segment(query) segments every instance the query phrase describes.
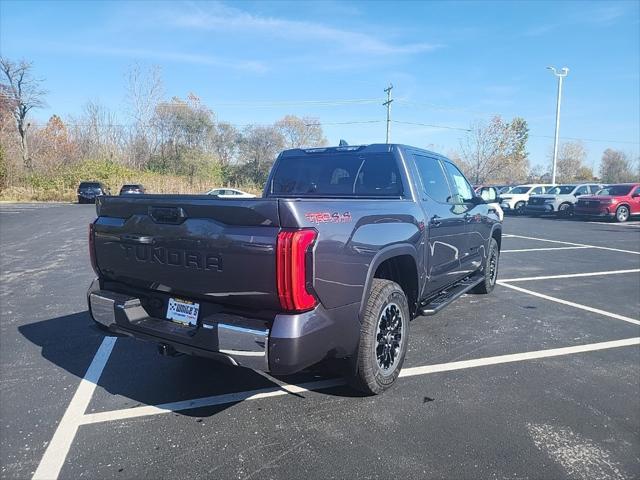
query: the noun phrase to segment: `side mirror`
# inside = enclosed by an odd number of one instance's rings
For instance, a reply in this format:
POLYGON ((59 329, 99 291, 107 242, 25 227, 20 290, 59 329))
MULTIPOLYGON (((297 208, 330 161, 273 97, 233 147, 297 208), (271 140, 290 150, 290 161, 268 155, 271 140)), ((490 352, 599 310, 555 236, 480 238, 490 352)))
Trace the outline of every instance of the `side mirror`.
POLYGON ((640 197, 640 192, 637 192, 633 194, 632 197, 632 198, 636 198, 640 197))
POLYGON ((484 201, 486 203, 492 203, 496 201, 497 197, 497 196, 495 188, 491 187, 482 187, 480 190, 479 195, 484 201))

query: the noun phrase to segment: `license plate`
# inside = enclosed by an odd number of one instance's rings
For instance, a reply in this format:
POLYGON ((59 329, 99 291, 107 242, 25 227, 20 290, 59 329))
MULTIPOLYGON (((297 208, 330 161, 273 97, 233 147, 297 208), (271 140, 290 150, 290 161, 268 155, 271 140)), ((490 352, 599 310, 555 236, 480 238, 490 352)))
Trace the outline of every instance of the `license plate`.
POLYGON ((196 326, 199 310, 199 304, 186 300, 173 298, 169 298, 166 318, 180 324, 192 326, 196 326))

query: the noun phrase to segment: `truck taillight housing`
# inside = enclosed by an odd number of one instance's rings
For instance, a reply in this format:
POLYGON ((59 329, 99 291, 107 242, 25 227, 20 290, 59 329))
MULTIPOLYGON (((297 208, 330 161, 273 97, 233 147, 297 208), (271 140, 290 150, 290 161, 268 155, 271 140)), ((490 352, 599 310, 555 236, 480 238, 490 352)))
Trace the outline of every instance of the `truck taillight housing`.
POLYGON ((277 239, 277 260, 276 265, 278 294, 281 306, 286 311, 301 311, 313 309, 319 303, 313 293, 309 292, 307 286, 310 280, 312 261, 312 251, 317 235, 317 231, 313 229, 303 229, 299 230, 284 230, 279 233, 277 239))
POLYGON ((99 271, 97 265, 95 251, 95 246, 94 223, 89 223, 89 252, 91 265, 96 275, 99 275, 99 271))

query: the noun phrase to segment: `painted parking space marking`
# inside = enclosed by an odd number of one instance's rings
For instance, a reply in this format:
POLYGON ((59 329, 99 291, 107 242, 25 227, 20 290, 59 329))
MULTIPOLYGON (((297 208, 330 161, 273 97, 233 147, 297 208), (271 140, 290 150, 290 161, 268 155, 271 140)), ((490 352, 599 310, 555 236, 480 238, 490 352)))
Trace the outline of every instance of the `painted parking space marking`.
POLYGON ((57 478, 62 468, 78 429, 98 382, 115 344, 117 337, 105 337, 102 342, 85 375, 81 381, 60 422, 33 476, 34 480, 57 478))
POLYGON ((626 339, 550 349, 495 356, 476 359, 461 361, 403 369, 399 376, 406 377, 464 369, 530 360, 574 354, 629 346, 640 345, 640 336, 626 339))
POLYGON ((640 320, 635 319, 614 313, 591 307, 586 305, 580 304, 544 294, 513 285, 499 279, 496 283, 502 286, 527 294, 557 303, 573 307, 612 318, 620 320, 637 325, 640 325, 640 320))
POLYGON ((529 277, 523 277, 507 279, 500 279, 499 282, 508 283, 530 281, 540 280, 561 279, 585 277, 623 274, 634 273, 640 273, 640 269, 628 269, 624 270, 605 271, 595 272, 552 275, 529 277))
POLYGON ((83 417, 81 424, 91 424, 135 418, 145 416, 157 415, 192 409, 215 406, 286 395, 291 394, 297 394, 344 385, 345 381, 341 379, 328 379, 294 385, 288 384, 286 389, 279 385, 253 390, 217 395, 189 400, 168 403, 152 406, 145 406, 88 414, 83 417))
POLYGON ((601 225, 612 226, 627 227, 631 227, 640 228, 640 222, 636 222, 614 223, 609 223, 593 221, 589 221, 585 223, 587 223, 601 225))
POLYGON ((587 249, 594 248, 590 246, 568 246, 566 247, 554 247, 536 248, 514 249, 501 250, 500 253, 515 253, 530 252, 545 251, 564 250, 587 249))
POLYGON ((606 247, 594 245, 590 245, 570 242, 555 240, 533 237, 511 234, 506 234, 502 237, 511 238, 516 238, 546 242, 566 245, 584 247, 612 251, 637 255, 640 255, 640 251, 636 251, 606 247))
MULTIPOLYGON (((218 395, 191 400, 168 403, 154 406, 145 406, 88 414, 82 418, 81 424, 85 425, 175 412, 190 409, 214 406, 286 395, 290 393, 301 393, 325 389, 347 384, 343 379, 330 379, 294 385, 287 384, 286 390, 279 386, 234 393, 218 395)), ((399 377, 407 377, 507 363, 566 355, 636 345, 640 345, 640 336, 626 339, 520 353, 487 357, 469 360, 406 368, 401 371, 399 377)))
MULTIPOLYGON (((320 390, 347 384, 343 379, 331 379, 309 382, 298 385, 285 384, 286 388, 279 384, 273 387, 206 397, 151 406, 144 406, 89 414, 85 414, 86 409, 115 343, 117 337, 106 337, 98 351, 61 421, 32 479, 54 479, 58 478, 76 434, 80 426, 169 413, 185 410, 228 404, 320 390)), ((408 368, 401 371, 400 377, 410 377, 494 365, 570 355, 630 346, 640 345, 640 336, 625 339, 496 356, 408 368)))

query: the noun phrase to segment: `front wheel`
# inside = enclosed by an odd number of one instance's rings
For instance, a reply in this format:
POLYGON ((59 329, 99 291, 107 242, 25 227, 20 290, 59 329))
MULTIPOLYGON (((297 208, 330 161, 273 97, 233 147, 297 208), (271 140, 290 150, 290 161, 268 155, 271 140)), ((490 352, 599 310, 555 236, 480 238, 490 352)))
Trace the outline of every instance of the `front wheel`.
POLYGON ((572 208, 571 204, 567 203, 564 203, 559 206, 558 212, 558 216, 565 217, 566 217, 570 216, 572 212, 572 208))
POLYGON ((350 379, 353 387, 367 394, 373 395, 381 393, 393 385, 399 374, 403 364, 408 344, 408 338, 410 317, 407 299, 401 287, 393 281, 381 279, 374 279, 362 321, 357 364, 357 374, 350 379))
POLYGON ((473 293, 486 294, 490 293, 494 288, 497 280, 499 261, 499 249, 498 244, 495 238, 491 238, 489 245, 488 255, 484 269, 484 276, 482 281, 476 286, 472 290, 473 293))
POLYGON ((525 211, 525 205, 526 205, 524 201, 520 201, 522 202, 517 202, 514 207, 515 214, 518 215, 524 215, 525 211))
POLYGON ((628 220, 630 213, 628 207, 624 205, 620 205, 616 210, 615 215, 615 220, 620 223, 625 222, 628 220))

